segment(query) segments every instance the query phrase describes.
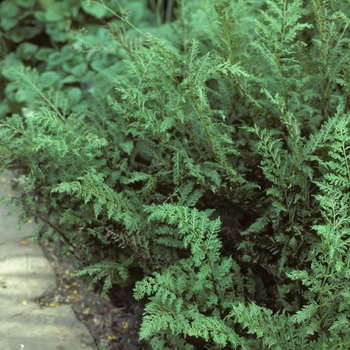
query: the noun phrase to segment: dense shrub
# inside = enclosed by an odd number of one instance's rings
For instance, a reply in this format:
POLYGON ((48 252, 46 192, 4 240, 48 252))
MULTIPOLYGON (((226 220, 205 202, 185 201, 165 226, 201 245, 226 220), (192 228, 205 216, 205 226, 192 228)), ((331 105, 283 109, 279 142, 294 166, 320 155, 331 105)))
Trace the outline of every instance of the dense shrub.
MULTIPOLYGON (((349 129, 349 75, 348 3, 311 0, 222 1, 207 0, 199 2, 177 1, 171 22, 163 23, 147 9, 146 2, 136 2, 145 9, 132 22, 127 11, 111 2, 111 12, 94 2, 97 23, 75 35, 68 29, 61 44, 54 48, 34 47, 27 41, 3 57, 2 76, 7 85, 3 92, 2 113, 8 117, 12 100, 19 111, 1 122, 1 168, 17 168, 26 178, 20 201, 24 205, 23 222, 32 217, 40 219, 48 228, 42 238, 64 239, 79 261, 79 275, 93 275, 91 282, 104 280, 103 294, 114 284, 133 285, 135 299, 149 297, 139 337, 149 340, 153 349, 265 349, 316 349, 349 348, 349 249, 350 173, 348 164, 350 140, 349 129), (103 17, 106 28, 97 26, 103 17)), ((51 4, 34 16, 49 36, 49 13, 67 13, 52 7, 71 3, 64 1, 51 4)), ((82 2, 68 17, 79 27, 79 17, 94 13, 82 2)), ((16 13, 16 27, 25 18, 16 13)), ((15 42, 15 38, 4 34, 5 40, 15 42)), ((52 35, 52 42, 61 41, 52 35)))

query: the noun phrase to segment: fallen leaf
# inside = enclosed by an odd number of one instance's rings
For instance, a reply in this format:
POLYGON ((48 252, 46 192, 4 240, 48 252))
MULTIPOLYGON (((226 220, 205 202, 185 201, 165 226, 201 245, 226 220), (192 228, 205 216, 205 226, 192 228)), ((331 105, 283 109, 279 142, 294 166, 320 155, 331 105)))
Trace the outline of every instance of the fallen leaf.
POLYGON ((27 305, 27 300, 23 300, 19 303, 23 306, 27 305))
POLYGON ((116 336, 109 336, 107 337, 108 341, 114 341, 118 340, 118 337, 116 336))

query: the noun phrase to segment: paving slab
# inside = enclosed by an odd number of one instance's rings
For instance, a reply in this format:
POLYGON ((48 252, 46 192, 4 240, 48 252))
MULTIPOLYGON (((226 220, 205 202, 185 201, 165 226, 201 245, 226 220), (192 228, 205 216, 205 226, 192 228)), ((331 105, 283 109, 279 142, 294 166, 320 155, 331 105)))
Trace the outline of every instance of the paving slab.
POLYGON ((42 308, 37 304, 33 302, 28 302, 25 306, 17 302, 11 302, 4 306, 0 306, 0 349, 5 350, 77 350, 79 349, 92 350, 96 349, 93 339, 83 324, 78 321, 74 313, 69 305, 62 305, 58 307, 46 308, 42 308))
POLYGON ((0 286, 0 300, 21 299, 34 300, 54 292, 57 286, 55 274, 50 264, 44 255, 41 247, 37 244, 32 243, 30 239, 18 241, 13 239, 0 245, 0 273, 1 277, 0 286))
MULTIPOLYGON (((17 230, 18 217, 20 213, 20 208, 15 211, 8 217, 7 213, 10 207, 5 205, 0 205, 0 350, 96 350, 94 340, 84 324, 78 320, 70 305, 62 305, 54 307, 42 307, 34 300, 53 293, 56 288, 56 277, 40 246, 30 240, 36 225, 31 222, 24 224, 21 230, 17 230)), ((0 196, 16 197, 20 194, 11 188, 12 172, 5 172, 0 177, 0 196)))

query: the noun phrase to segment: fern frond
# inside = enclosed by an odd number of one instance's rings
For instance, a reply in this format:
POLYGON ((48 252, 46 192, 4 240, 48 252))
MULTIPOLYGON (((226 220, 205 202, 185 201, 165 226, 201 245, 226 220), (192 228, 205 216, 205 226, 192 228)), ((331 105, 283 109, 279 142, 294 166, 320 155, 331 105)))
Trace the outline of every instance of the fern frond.
POLYGON ((94 275, 94 278, 88 283, 87 289, 91 288, 93 284, 102 279, 104 280, 103 287, 101 295, 105 296, 115 282, 117 278, 125 282, 129 277, 129 273, 128 268, 134 260, 130 258, 121 264, 111 261, 104 261, 100 263, 93 264, 74 273, 74 276, 94 275))
POLYGON ((294 321, 285 314, 273 314, 271 310, 254 304, 250 304, 246 306, 241 303, 232 306, 232 312, 226 317, 232 317, 246 327, 249 334, 255 334, 261 341, 263 348, 271 348, 283 350, 284 349, 306 349, 307 347, 309 335, 302 325, 296 325, 294 321))
POLYGON ((97 173, 92 170, 91 172, 79 178, 80 181, 64 182, 52 189, 52 193, 67 193, 71 195, 77 194, 79 196, 83 199, 85 204, 93 201, 93 206, 95 215, 97 218, 105 207, 107 211, 108 218, 112 218, 116 222, 123 222, 127 230, 134 231, 138 229, 137 224, 134 219, 136 214, 133 203, 124 195, 120 193, 116 193, 114 190, 104 183, 103 175, 97 173))

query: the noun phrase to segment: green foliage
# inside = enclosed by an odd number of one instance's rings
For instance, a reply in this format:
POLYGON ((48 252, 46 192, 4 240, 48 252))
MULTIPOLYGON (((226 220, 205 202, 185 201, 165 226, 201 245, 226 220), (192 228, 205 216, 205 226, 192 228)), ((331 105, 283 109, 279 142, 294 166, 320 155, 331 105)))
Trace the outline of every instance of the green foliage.
MULTIPOLYGON (((117 43, 112 36, 101 27, 107 20, 120 27, 120 22, 131 23, 128 19, 125 8, 127 1, 116 2, 111 0, 103 2, 82 0, 46 1, 21 1, 4 0, 0 6, 0 38, 3 38, 3 52, 9 51, 5 57, 0 57, 3 61, 0 67, 0 81, 2 101, 0 103, 0 118, 16 113, 26 114, 26 109, 33 110, 37 108, 41 98, 35 94, 24 91, 18 86, 19 80, 11 69, 23 65, 36 69, 42 82, 42 87, 54 93, 60 92, 68 94, 74 109, 79 111, 87 107, 83 100, 89 99, 88 91, 95 83, 97 72, 101 76, 108 74, 118 74, 123 73, 124 68, 120 60, 124 57, 122 48, 115 50, 117 43), (110 21, 117 15, 116 21, 110 21)), ((142 14, 143 25, 149 27, 155 17, 145 10, 142 14)), ((145 7, 145 0, 135 1, 133 6, 145 7)), ((106 88, 112 88, 111 80, 106 88)))
POLYGON ((101 279, 105 295, 113 284, 134 285, 134 297, 147 302, 139 337, 148 341, 152 349, 349 349, 349 292, 350 134, 349 18, 349 4, 345 2, 282 0, 176 2, 171 20, 166 20, 162 1, 134 1, 129 10, 117 2, 73 2, 66 0, 33 3, 18 1, 2 1, 0 43, 4 50, 1 59, 1 80, 7 84, 1 93, 0 110, 1 116, 0 169, 17 169, 20 173, 22 193, 16 203, 25 206, 20 223, 33 217, 41 221, 34 238, 64 240, 63 252, 70 249, 78 260, 77 275, 90 276, 91 285, 101 279), (26 37, 16 37, 16 30, 25 26, 28 18, 38 20, 26 37), (43 30, 50 36, 53 45, 41 45, 43 30))
MULTIPOLYGON (((166 204, 157 207, 153 205, 146 208, 151 214, 147 220, 152 221, 163 222, 178 230, 166 233, 175 235, 175 241, 169 240, 164 240, 164 244, 185 248, 190 248, 191 254, 189 258, 178 261, 176 265, 169 266, 160 273, 156 272, 153 276, 136 283, 134 298, 140 299, 147 295, 154 295, 145 310, 144 323, 140 332, 140 339, 148 339, 156 334, 161 335, 160 339, 166 339, 176 348, 180 348, 180 334, 203 338, 208 342, 211 338, 216 344, 224 346, 229 343, 236 347, 239 342, 239 337, 221 318, 225 315, 232 302, 237 302, 244 299, 244 282, 240 274, 239 266, 230 258, 220 259, 220 252, 222 245, 218 237, 221 223, 219 219, 211 221, 206 213, 186 207, 166 204)), ((159 234, 164 235, 164 227, 159 227, 159 234)), ((154 340, 154 348, 161 348, 154 340)))

